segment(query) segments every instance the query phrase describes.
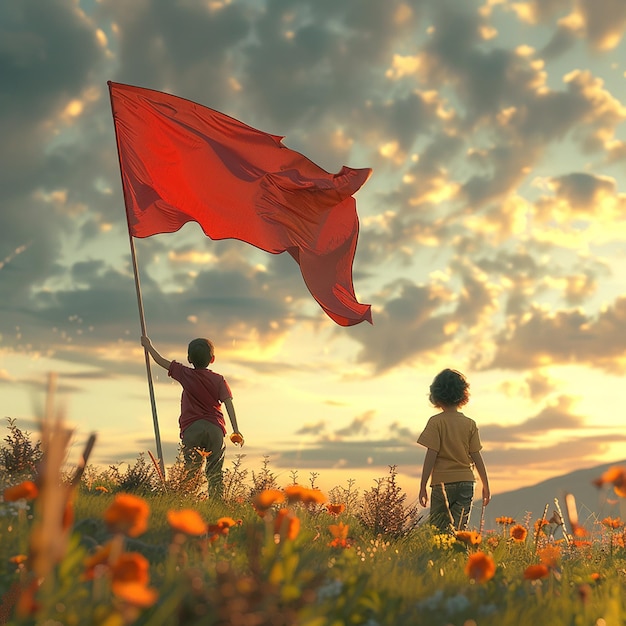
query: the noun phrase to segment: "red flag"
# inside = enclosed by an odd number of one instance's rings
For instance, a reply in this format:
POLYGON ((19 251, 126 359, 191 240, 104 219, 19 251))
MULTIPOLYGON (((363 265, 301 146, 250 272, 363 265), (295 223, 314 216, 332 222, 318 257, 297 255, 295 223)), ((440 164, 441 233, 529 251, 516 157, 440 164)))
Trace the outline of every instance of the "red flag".
POLYGON ((366 320, 371 323, 371 307, 356 300, 352 278, 352 268, 359 228, 354 194, 368 178, 372 170, 343 167, 338 174, 328 173, 307 158, 283 145, 282 137, 261 132, 225 115, 187 100, 164 93, 108 81, 109 85, 128 223, 131 235, 139 238, 176 231, 189 221, 196 221, 211 239, 232 238, 242 240, 270 253, 289 252, 299 265, 308 289, 330 318, 343 327, 366 320))

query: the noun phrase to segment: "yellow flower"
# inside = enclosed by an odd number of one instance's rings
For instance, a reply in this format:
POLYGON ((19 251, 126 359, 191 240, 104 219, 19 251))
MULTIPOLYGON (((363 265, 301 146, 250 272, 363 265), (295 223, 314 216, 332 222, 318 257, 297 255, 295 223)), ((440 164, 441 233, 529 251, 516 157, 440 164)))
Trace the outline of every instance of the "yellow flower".
POLYGON ((38 489, 34 482, 30 481, 26 481, 14 486, 6 488, 3 493, 4 501, 9 502, 16 501, 22 499, 26 499, 30 500, 36 498, 38 494, 38 489))
POLYGON ((495 575, 496 567, 494 560, 488 555, 482 552, 477 552, 470 555, 465 568, 466 575, 478 583, 484 583, 491 579, 495 575))
POLYGON ((130 537, 136 537, 142 534, 147 528, 147 521, 149 514, 149 506, 145 500, 136 496, 129 494, 118 494, 114 501, 104 513, 104 520, 110 531, 125 534, 130 537))
POLYGON ((515 541, 520 543, 525 541, 527 534, 527 530, 523 525, 517 524, 510 529, 510 535, 515 541))
POLYGON ((524 571, 523 575, 525 579, 530 580, 535 580, 547 577, 549 574, 549 570, 547 566, 543 564, 535 564, 527 567, 524 571))
POLYGON ((171 510, 167 512, 167 520, 171 528, 175 531, 190 535, 196 536, 201 535, 207 532, 207 525, 202 519, 200 515, 197 511, 190 509, 184 509, 179 511, 171 510))

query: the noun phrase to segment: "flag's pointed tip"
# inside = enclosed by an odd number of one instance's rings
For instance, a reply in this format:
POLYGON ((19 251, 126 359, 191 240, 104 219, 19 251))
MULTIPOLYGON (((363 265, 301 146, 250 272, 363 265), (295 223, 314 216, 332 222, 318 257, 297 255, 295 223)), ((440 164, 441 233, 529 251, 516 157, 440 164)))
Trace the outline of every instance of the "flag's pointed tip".
POLYGON ((351 168, 344 165, 339 175, 348 175, 351 179, 351 185, 354 189, 352 193, 354 193, 365 184, 372 174, 372 168, 351 168))
POLYGON ((347 316, 335 313, 326 307, 322 307, 330 318, 336 323, 341 326, 346 327, 354 326, 366 321, 373 325, 371 309, 371 305, 363 305, 356 303, 361 307, 366 307, 360 315, 348 317, 347 316))

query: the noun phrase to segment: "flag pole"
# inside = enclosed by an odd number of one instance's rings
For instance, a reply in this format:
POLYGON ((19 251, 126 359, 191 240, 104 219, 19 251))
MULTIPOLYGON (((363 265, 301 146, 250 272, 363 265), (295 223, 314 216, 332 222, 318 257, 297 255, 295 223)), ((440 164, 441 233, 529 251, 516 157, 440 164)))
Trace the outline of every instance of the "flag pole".
MULTIPOLYGON (((165 475, 164 463, 161 442, 153 381, 151 371, 150 358, 148 350, 144 346, 144 351, 148 384, 153 420, 158 460, 162 475, 165 475)), ((129 229, 129 239, 131 254, 131 258, 134 276, 141 330, 142 335, 147 335, 142 296, 141 291, 134 239, 129 229)))
MULTIPOLYGON (((144 351, 148 385, 153 419, 155 438, 160 470, 163 476, 165 475, 164 463, 154 389, 150 363, 150 356, 148 350, 144 346, 144 351)), ((128 214, 126 214, 132 265, 134 276, 141 330, 142 335, 147 335, 143 303, 134 240, 128 220, 128 214)), ((117 127, 115 123, 115 113, 111 88, 111 81, 107 81, 111 104, 111 110, 113 118, 117 152, 123 193, 126 207, 126 190, 124 185, 117 127)))

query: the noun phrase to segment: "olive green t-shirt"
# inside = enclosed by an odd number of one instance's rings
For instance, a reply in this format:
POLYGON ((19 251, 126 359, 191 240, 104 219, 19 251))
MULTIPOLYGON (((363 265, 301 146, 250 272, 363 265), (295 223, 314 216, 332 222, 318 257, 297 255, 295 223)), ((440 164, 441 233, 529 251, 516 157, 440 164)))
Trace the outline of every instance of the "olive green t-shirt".
POLYGON ((473 469, 474 465, 470 455, 472 453, 480 451, 482 447, 476 423, 462 413, 453 411, 445 411, 431 417, 417 441, 421 445, 437 451, 437 456, 431 478, 431 485, 435 484, 475 480, 473 469))

